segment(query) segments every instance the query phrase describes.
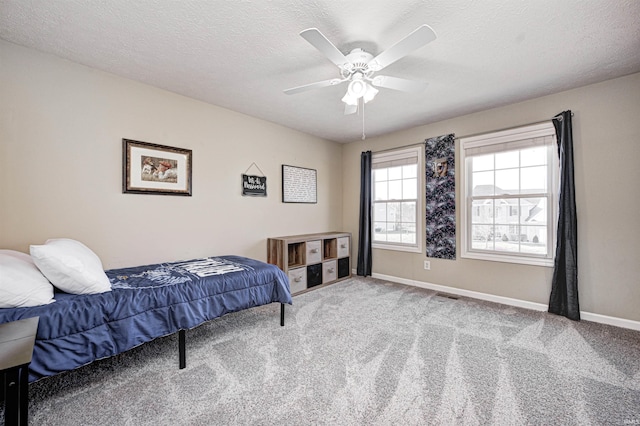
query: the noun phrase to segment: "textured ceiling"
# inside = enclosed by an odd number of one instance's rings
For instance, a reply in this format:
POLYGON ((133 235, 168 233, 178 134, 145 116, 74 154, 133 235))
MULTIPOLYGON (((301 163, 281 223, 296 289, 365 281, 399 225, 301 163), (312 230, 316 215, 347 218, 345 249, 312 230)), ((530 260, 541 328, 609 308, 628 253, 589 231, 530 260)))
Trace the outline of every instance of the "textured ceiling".
POLYGON ((435 0, 180 0, 0 0, 0 38, 63 58, 331 140, 345 143, 361 139, 363 128, 362 115, 344 115, 344 105, 340 100, 347 88, 344 84, 286 96, 283 89, 340 76, 337 67, 298 34, 303 30, 315 26, 344 53, 359 46, 375 56, 424 23, 432 27, 438 38, 386 68, 383 74, 428 82, 427 90, 418 94, 383 89, 365 108, 364 127, 367 138, 601 81, 640 71, 640 0, 435 0))

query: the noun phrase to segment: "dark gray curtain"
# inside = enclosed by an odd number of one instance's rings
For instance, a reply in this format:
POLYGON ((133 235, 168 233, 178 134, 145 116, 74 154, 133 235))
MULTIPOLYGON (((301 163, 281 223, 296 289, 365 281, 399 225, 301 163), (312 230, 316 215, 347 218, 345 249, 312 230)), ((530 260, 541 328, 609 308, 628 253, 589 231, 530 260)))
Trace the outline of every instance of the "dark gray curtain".
POLYGON ((549 305, 549 312, 567 317, 573 320, 580 320, 580 314, 578 295, 577 235, 577 225, 575 195, 573 149, 571 111, 564 111, 552 119, 556 131, 560 169, 559 214, 558 218, 557 243, 551 291, 549 305))
POLYGON ((371 275, 372 271, 371 223, 372 219, 371 204, 371 175, 372 155, 371 151, 367 151, 361 153, 361 179, 360 202, 359 236, 357 270, 357 275, 362 276, 366 276, 371 275))

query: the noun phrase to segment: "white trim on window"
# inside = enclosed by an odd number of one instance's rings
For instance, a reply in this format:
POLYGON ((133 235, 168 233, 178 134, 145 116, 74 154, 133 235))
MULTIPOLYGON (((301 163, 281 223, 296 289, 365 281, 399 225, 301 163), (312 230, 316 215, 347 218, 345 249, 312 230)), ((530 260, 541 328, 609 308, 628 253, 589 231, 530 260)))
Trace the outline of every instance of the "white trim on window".
MULTIPOLYGON (((555 148, 555 130, 553 124, 550 122, 528 126, 461 139, 461 146, 460 155, 462 191, 461 214, 461 257, 475 259, 552 267, 554 262, 554 254, 556 243, 558 188, 558 161, 555 148), (472 240, 471 231, 472 197, 471 178, 469 174, 471 158, 475 156, 527 148, 546 144, 549 148, 547 152, 547 191, 543 193, 530 195, 547 199, 546 237, 547 245, 547 252, 545 256, 539 255, 501 251, 478 250, 471 247, 472 240)), ((496 195, 485 197, 489 200, 499 198, 523 198, 521 194, 514 195, 510 194, 496 195)))
MULTIPOLYGON (((423 148, 420 144, 419 146, 377 153, 373 153, 372 160, 372 210, 375 206, 375 181, 373 175, 374 171, 378 169, 410 164, 417 164, 416 213, 416 244, 374 241, 374 235, 371 236, 372 244, 372 248, 379 249, 421 253, 422 251, 422 242, 424 238, 423 229, 424 214, 423 209, 424 187, 424 155, 423 148)), ((372 211, 372 221, 375 227, 374 212, 372 211)), ((372 229, 372 234, 374 233, 374 229, 372 229)))

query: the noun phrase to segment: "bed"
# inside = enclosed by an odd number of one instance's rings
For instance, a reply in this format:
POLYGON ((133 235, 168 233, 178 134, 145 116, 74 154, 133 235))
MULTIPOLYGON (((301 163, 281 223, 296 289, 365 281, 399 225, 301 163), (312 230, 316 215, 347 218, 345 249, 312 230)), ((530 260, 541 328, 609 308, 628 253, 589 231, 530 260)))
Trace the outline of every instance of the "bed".
POLYGON ((40 319, 29 377, 31 382, 88 364, 96 360, 112 356, 159 337, 179 332, 179 364, 182 369, 185 365, 185 331, 228 313, 276 302, 281 304, 280 321, 284 326, 284 305, 292 303, 288 280, 285 274, 274 265, 239 256, 221 256, 183 261, 109 270, 105 271, 111 285, 111 291, 87 295, 55 292, 55 302, 41 306, 0 309, 0 323, 38 316, 40 319))

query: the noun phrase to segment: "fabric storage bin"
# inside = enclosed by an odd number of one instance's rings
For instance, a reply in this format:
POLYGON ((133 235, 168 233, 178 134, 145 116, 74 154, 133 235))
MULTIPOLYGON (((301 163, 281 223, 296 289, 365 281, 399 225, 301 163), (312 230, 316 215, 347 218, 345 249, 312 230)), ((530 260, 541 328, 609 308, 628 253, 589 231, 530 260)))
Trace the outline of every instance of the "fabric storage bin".
POLYGON ((314 265, 310 265, 306 268, 307 270, 307 287, 309 288, 318 285, 322 284, 323 280, 322 279, 322 264, 316 264, 314 265))
POLYGON ((338 259, 337 264, 338 262, 338 276, 337 274, 338 279, 349 276, 350 274, 350 258, 346 257, 344 258, 338 259))
POLYGON ((348 257, 350 253, 349 241, 349 237, 341 237, 337 239, 338 243, 338 258, 348 257))
POLYGON ((307 265, 318 263, 322 262, 321 240, 311 241, 306 242, 306 261, 307 265))
POLYGON ((322 282, 325 283, 337 280, 336 279, 337 273, 337 262, 334 260, 330 261, 322 263, 322 282))
POLYGON ((307 287, 307 272, 306 268, 298 268, 296 269, 289 270, 288 275, 289 280, 290 284, 290 292, 293 294, 305 290, 307 287))

